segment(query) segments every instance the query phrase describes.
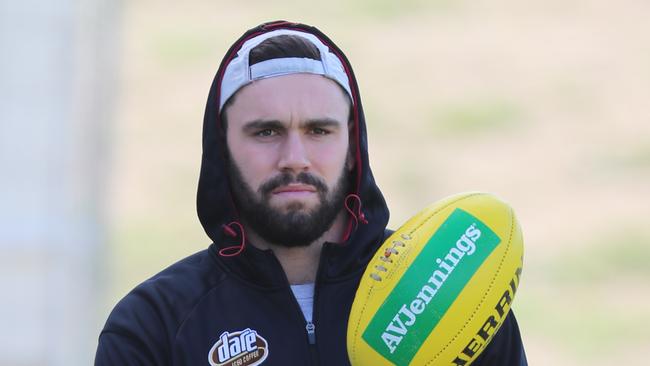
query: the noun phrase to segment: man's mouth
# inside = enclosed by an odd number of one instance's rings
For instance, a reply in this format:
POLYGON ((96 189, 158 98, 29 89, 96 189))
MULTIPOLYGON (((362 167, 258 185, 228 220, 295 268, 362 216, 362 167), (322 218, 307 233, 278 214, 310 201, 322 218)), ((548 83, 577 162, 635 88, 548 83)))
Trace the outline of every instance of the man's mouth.
POLYGON ((275 195, 288 195, 297 194, 295 195, 313 193, 318 192, 314 186, 300 183, 296 183, 294 184, 290 184, 279 187, 270 192, 275 195))

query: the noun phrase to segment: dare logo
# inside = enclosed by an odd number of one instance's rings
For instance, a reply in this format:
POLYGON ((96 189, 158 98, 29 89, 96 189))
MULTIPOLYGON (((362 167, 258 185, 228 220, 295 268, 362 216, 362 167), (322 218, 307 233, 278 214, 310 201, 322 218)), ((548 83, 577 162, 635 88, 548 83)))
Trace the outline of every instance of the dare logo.
POLYGON ((230 332, 226 331, 221 334, 218 341, 213 345, 208 355, 209 363, 213 366, 250 366, 259 365, 268 357, 268 342, 254 330, 248 328, 242 331, 230 332))

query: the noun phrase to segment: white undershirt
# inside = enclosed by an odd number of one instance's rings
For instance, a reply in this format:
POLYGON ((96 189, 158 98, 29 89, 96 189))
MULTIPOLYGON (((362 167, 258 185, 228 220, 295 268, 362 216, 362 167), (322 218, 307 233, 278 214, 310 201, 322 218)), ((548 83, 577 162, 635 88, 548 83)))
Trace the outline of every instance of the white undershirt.
POLYGON ((305 318, 308 322, 312 321, 313 306, 314 290, 314 283, 310 283, 306 284, 296 285, 291 285, 291 288, 296 299, 302 311, 305 318))

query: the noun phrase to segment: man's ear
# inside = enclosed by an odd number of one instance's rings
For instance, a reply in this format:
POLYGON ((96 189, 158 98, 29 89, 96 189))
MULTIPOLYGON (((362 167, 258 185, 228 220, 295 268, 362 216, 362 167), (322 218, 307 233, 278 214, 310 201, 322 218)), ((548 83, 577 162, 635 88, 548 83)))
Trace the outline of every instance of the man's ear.
POLYGON ((352 152, 349 148, 346 161, 346 167, 348 171, 352 171, 354 168, 355 164, 355 160, 352 152))

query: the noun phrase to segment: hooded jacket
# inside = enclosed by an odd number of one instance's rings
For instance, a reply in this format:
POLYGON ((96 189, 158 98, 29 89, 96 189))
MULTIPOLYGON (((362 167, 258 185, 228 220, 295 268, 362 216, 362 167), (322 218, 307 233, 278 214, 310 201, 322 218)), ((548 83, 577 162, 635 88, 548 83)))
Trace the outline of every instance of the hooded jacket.
MULTIPOLYGON (((203 155, 197 195, 197 210, 202 226, 212 241, 208 248, 176 263, 138 286, 116 305, 100 335, 95 365, 217 365, 227 359, 226 365, 276 365, 349 365, 346 348, 346 335, 348 316, 358 284, 368 262, 385 237, 389 213, 384 199, 374 180, 369 164, 365 121, 357 84, 350 64, 339 48, 326 36, 314 27, 301 24, 279 21, 263 24, 248 31, 233 44, 224 57, 210 89, 203 124, 203 155), (354 136, 356 144, 353 190, 360 200, 354 200, 344 236, 339 243, 324 243, 316 278, 312 323, 306 322, 279 262, 271 250, 261 250, 247 243, 230 190, 223 134, 220 124, 219 97, 221 81, 226 67, 246 40, 274 29, 290 29, 311 33, 320 39, 341 59, 349 79, 353 102, 354 136)), ((514 316, 509 315, 475 365, 525 365, 523 348, 514 316)))

